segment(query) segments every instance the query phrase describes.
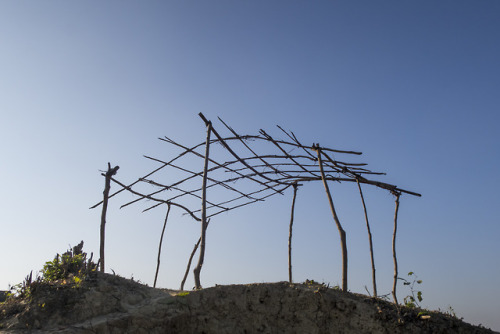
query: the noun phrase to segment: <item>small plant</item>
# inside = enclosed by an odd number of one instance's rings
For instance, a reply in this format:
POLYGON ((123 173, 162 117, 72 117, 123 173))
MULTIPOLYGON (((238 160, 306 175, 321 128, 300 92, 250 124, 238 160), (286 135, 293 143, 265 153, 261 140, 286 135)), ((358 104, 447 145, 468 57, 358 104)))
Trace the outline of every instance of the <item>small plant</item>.
POLYGON ((378 298, 382 300, 389 301, 390 301, 390 295, 391 295, 389 292, 388 294, 380 295, 379 295, 375 298, 378 298))
MULTIPOLYGON (((306 286, 320 285, 325 287, 330 288, 330 284, 328 282, 328 284, 324 282, 323 283, 319 283, 319 282, 312 279, 311 280, 307 279, 306 279, 303 284, 308 285, 306 286)), ((338 285, 334 287, 332 288, 337 288, 338 286, 338 285)))
POLYGON ((310 285, 314 285, 321 284, 319 283, 314 280, 312 280, 306 279, 304 283, 304 284, 310 286, 310 285))
POLYGON ((453 306, 447 306, 449 307, 445 310, 443 310, 439 309, 439 311, 453 318, 463 320, 463 317, 458 317, 455 311, 452 307, 453 306))
MULTIPOLYGON (((308 287, 314 287, 315 289, 314 293, 319 293, 323 291, 330 289, 330 283, 320 283, 314 280, 312 280, 306 279, 303 284, 307 286, 308 287)), ((336 290, 340 290, 340 288, 337 284, 336 286, 331 287, 331 289, 336 290)))
POLYGON ((59 280, 64 280, 70 278, 76 283, 80 282, 81 278, 85 276, 89 273, 97 269, 97 265, 92 262, 92 256, 87 262, 87 254, 83 250, 83 240, 82 242, 61 255, 57 254, 53 261, 46 262, 42 270, 42 278, 44 282, 53 282, 59 280), (75 277, 79 279, 74 280, 75 277))
POLYGON ((31 271, 29 275, 27 275, 23 282, 9 287, 9 291, 7 294, 7 299, 15 297, 26 298, 30 298, 34 287, 42 281, 38 274, 35 275, 35 280, 33 280, 33 272, 31 271))
POLYGON ((403 281, 403 285, 408 286, 410 290, 410 294, 404 298, 404 306, 411 308, 421 308, 419 303, 423 301, 422 291, 415 289, 415 284, 419 285, 422 284, 422 280, 418 279, 417 275, 412 271, 408 272, 409 279, 401 278, 397 278, 403 281))
POLYGON ((78 287, 87 275, 97 269, 97 264, 92 262, 92 255, 87 261, 87 254, 82 251, 83 247, 83 240, 81 243, 61 255, 57 254, 55 258, 51 261, 46 262, 41 272, 33 277, 33 272, 26 276, 25 280, 21 283, 10 287, 7 298, 17 297, 22 298, 31 298, 32 295, 40 285, 58 282, 62 284, 73 283, 78 287))
POLYGON ((457 316, 454 310, 450 305, 447 310, 444 313, 454 318, 457 318, 457 316))

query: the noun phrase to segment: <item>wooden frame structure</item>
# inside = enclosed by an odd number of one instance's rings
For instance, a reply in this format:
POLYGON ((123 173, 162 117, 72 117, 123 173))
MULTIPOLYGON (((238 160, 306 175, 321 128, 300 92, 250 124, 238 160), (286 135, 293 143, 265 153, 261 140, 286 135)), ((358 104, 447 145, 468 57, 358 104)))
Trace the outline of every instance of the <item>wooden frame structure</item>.
MULTIPOLYGON (((386 183, 368 179, 372 175, 385 175, 385 173, 369 171, 364 163, 355 163, 337 159, 338 156, 360 155, 361 152, 339 150, 323 147, 318 144, 303 145, 294 134, 278 126, 287 140, 277 139, 261 129, 258 135, 240 135, 220 118, 218 119, 230 135, 223 138, 208 119, 202 113, 198 114, 206 126, 206 141, 192 147, 187 147, 167 137, 158 139, 181 150, 180 154, 167 161, 148 156, 144 158, 157 162, 160 166, 127 186, 113 177, 118 168, 112 173, 109 163, 107 173, 102 175, 106 177, 106 189, 103 200, 92 207, 107 206, 108 199, 123 191, 128 191, 138 197, 122 205, 121 208, 140 202, 145 199, 156 202, 142 211, 147 211, 162 205, 167 205, 167 212, 160 239, 154 286, 159 272, 161 247, 168 215, 172 206, 180 209, 200 223, 200 237, 191 254, 181 287, 182 291, 193 257, 199 247, 199 259, 194 271, 195 289, 201 289, 200 273, 203 265, 206 240, 206 231, 211 219, 219 214, 261 201, 277 194, 284 194, 288 188, 294 189, 290 219, 288 251, 289 281, 292 282, 292 229, 297 188, 307 182, 321 181, 324 186, 334 221, 340 236, 342 256, 342 290, 347 291, 348 287, 347 269, 348 265, 346 234, 336 213, 329 186, 329 181, 357 183, 364 210, 369 239, 372 270, 373 292, 377 295, 372 239, 366 206, 361 187, 362 184, 374 186, 388 191, 396 196, 396 212, 394 222, 393 245, 394 273, 393 295, 396 303, 397 261, 395 248, 399 199, 402 193, 420 197, 420 194, 386 183), (165 184, 160 180, 152 178, 161 170, 170 168, 185 175, 171 184, 165 184), (180 162, 188 157, 204 161, 201 170, 193 169, 193 164, 186 166, 180 162), (138 192, 136 184, 146 183, 151 185, 157 190, 147 193, 138 192), (109 179, 121 188, 109 196, 109 179), (207 195, 207 190, 214 191, 227 195, 223 198, 214 198, 207 195), (221 148, 225 159, 213 158, 213 150, 221 148), (198 208, 194 208, 192 202, 185 200, 193 198, 202 202, 198 208), (259 153, 264 148, 274 150, 269 153, 259 153), (297 150, 301 153, 290 154, 291 149, 297 150)), ((101 264, 104 265, 104 240, 101 239, 101 264)))

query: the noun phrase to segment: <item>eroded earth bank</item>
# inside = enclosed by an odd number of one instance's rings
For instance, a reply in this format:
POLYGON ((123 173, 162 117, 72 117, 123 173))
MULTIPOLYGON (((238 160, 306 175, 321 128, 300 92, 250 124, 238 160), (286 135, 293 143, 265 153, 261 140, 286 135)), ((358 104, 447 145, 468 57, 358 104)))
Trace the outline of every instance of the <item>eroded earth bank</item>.
POLYGON ((40 333, 44 332, 63 333, 347 333, 495 333, 487 329, 470 325, 456 318, 444 314, 431 312, 425 319, 415 310, 402 308, 399 312, 393 304, 382 300, 336 290, 317 284, 291 284, 286 282, 242 285, 218 286, 197 291, 183 292, 152 288, 121 277, 107 274, 95 273, 79 285, 59 283, 39 286, 32 294, 31 299, 12 299, 0 304, 0 333, 40 333))

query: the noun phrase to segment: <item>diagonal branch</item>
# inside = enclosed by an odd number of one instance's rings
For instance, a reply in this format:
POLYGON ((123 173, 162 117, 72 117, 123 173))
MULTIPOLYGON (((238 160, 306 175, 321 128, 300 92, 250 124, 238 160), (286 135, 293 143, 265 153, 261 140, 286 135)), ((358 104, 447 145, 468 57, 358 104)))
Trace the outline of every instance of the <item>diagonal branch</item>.
POLYGON ((198 221, 201 221, 201 219, 195 216, 192 211, 187 208, 184 206, 174 202, 170 202, 163 200, 155 198, 149 195, 145 195, 133 190, 130 186, 125 185, 122 183, 118 181, 113 178, 111 178, 111 180, 130 192, 138 196, 141 196, 145 198, 149 199, 153 201, 160 202, 160 204, 168 204, 179 207, 186 211, 192 218, 198 221))
POLYGON ((274 167, 274 166, 270 164, 255 152, 238 134, 229 126, 219 117, 218 119, 222 122, 231 133, 241 141, 241 142, 253 155, 264 163, 264 166, 271 168, 276 174, 280 174, 283 176, 288 176, 274 167))
MULTIPOLYGON (((225 147, 228 152, 236 159, 248 168, 254 172, 258 174, 258 171, 257 171, 238 156, 228 145, 215 129, 212 129, 212 130, 214 134, 219 140, 223 147, 225 147)), ((277 191, 272 187, 263 182, 256 179, 251 179, 258 183, 273 190, 273 191, 277 191)), ((201 112, 200 111, 199 115, 206 124, 209 122, 201 112)), ((264 176, 260 176, 269 181, 275 181, 264 176)))
POLYGON ((261 128, 260 133, 264 136, 270 141, 281 151, 282 151, 285 156, 296 164, 298 167, 314 176, 319 176, 315 174, 307 169, 295 160, 294 157, 293 157, 280 146, 276 140, 275 140, 263 130, 261 128))

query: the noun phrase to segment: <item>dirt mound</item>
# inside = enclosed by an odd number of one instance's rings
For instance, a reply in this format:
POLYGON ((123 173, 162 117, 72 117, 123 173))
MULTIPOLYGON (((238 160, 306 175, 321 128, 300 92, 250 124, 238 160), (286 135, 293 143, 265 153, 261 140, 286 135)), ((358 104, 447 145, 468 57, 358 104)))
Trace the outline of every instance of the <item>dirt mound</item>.
POLYGON ((381 300, 328 288, 319 284, 291 284, 286 282, 242 285, 218 286, 197 291, 185 292, 151 288, 136 282, 113 275, 94 273, 80 284, 59 282, 52 284, 41 285, 34 290, 30 299, 11 299, 0 305, 0 332, 17 333, 25 332, 86 333, 311 333, 495 333, 487 329, 476 327, 444 314, 429 312, 423 318, 417 310, 402 308, 399 312, 394 304, 381 300))

